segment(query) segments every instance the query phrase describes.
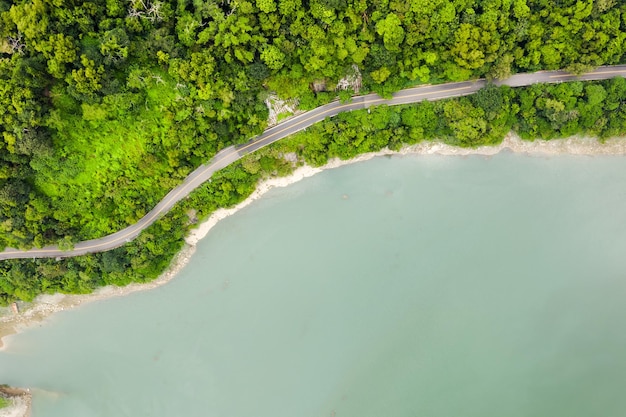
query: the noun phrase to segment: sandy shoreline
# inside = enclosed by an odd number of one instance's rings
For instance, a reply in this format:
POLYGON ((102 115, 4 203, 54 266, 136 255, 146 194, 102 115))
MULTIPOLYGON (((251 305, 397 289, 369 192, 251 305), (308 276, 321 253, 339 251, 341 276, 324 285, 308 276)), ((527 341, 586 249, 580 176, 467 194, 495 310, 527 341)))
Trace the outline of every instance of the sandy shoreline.
POLYGON ((125 287, 106 286, 89 295, 67 295, 59 294, 38 296, 34 303, 20 304, 22 312, 16 316, 7 308, 0 309, 0 350, 6 349, 11 335, 41 322, 54 313, 74 308, 88 302, 126 295, 139 291, 153 289, 170 281, 189 261, 195 250, 195 246, 218 222, 250 204, 274 187, 284 187, 328 169, 368 160, 378 156, 391 155, 494 155, 506 149, 516 153, 532 155, 626 155, 626 140, 616 138, 607 140, 603 145, 593 138, 575 137, 559 140, 529 142, 520 140, 517 136, 510 133, 499 146, 485 146, 472 149, 458 148, 440 143, 426 142, 404 148, 397 152, 386 150, 361 155, 353 159, 345 161, 334 159, 323 167, 315 168, 306 165, 296 169, 291 175, 281 178, 272 178, 259 183, 256 190, 244 201, 231 209, 218 209, 205 221, 189 233, 185 240, 187 244, 174 259, 170 267, 157 280, 144 284, 131 284, 125 287))
POLYGON ((256 190, 244 201, 231 209, 218 209, 205 221, 197 228, 192 230, 186 238, 186 242, 190 245, 195 245, 200 240, 221 220, 235 213, 248 205, 271 189, 277 187, 284 187, 326 170, 350 164, 369 160, 375 157, 393 155, 445 155, 452 156, 483 155, 488 156, 497 154, 504 150, 508 150, 517 153, 532 155, 558 155, 562 154, 575 155, 626 155, 626 140, 618 138, 608 140, 603 144, 599 143, 597 139, 575 137, 559 140, 529 142, 523 141, 513 134, 509 134, 499 146, 483 146, 476 148, 460 148, 441 143, 427 142, 405 147, 398 151, 386 149, 376 152, 363 154, 349 160, 332 159, 326 165, 317 168, 306 165, 296 169, 292 174, 286 177, 268 179, 258 184, 256 190))

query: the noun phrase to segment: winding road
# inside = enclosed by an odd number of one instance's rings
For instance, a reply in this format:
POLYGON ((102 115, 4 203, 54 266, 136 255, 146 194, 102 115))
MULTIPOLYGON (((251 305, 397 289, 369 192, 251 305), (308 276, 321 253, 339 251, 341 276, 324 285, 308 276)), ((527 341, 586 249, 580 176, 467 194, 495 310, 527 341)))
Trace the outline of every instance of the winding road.
MULTIPOLYGON (((177 203, 210 178, 217 171, 240 159, 244 156, 270 144, 291 135, 327 118, 346 111, 362 109, 382 104, 389 105, 409 104, 427 100, 432 101, 469 95, 474 93, 487 85, 487 80, 480 80, 423 86, 408 88, 395 93, 391 99, 384 99, 375 94, 354 97, 350 103, 333 102, 284 121, 278 125, 268 129, 262 134, 239 146, 225 148, 213 157, 207 164, 203 164, 195 170, 179 185, 170 191, 156 206, 136 223, 115 233, 96 239, 84 241, 76 244, 73 249, 65 251, 55 246, 49 246, 27 250, 8 248, 0 253, 0 260, 22 258, 55 258, 70 257, 111 250, 131 241, 168 211, 177 203)), ((556 83, 581 80, 586 81, 607 79, 619 76, 626 77, 626 65, 600 67, 593 71, 580 75, 575 75, 562 71, 545 71, 533 73, 516 74, 505 80, 499 80, 494 84, 515 87, 527 86, 537 83, 556 83)))

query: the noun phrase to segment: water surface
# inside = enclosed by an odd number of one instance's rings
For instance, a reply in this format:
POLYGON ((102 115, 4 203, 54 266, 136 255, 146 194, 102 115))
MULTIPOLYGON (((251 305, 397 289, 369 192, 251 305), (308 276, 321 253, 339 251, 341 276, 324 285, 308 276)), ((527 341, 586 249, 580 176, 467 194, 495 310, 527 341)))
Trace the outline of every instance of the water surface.
POLYGON ((235 215, 219 223, 201 243, 191 262, 173 282, 154 290, 91 304, 55 316, 49 323, 11 339, 9 350, 0 354, 0 382, 36 388, 33 417, 145 416, 304 417, 333 416, 525 417, 532 416, 624 416, 626 376, 626 165, 623 157, 533 157, 503 154, 491 158, 426 156, 382 158, 326 172, 289 187, 276 190, 235 215))

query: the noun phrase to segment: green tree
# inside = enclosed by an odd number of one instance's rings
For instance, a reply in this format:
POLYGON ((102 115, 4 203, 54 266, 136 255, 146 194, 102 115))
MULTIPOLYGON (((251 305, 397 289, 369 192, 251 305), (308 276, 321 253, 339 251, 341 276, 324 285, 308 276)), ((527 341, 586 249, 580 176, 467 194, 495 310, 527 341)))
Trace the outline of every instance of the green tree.
POLYGON ((85 99, 89 100, 95 98, 96 94, 102 89, 102 81, 104 73, 104 67, 101 65, 97 66, 95 62, 91 60, 85 55, 81 55, 81 68, 74 70, 66 80, 71 87, 76 97, 80 99, 85 99))
POLYGON ((115 28, 104 33, 100 39, 100 52, 104 58, 104 63, 108 65, 115 64, 113 65, 118 65, 128 58, 129 48, 129 37, 123 28, 115 28))
POLYGON ((391 51, 400 52, 400 45, 404 39, 405 33, 400 19, 395 13, 390 13, 384 19, 377 22, 376 27, 377 33, 382 36, 385 48, 391 51))
POLYGON ((283 52, 281 52, 279 48, 274 45, 267 45, 261 53, 261 58, 268 68, 275 70, 280 70, 284 66, 285 62, 285 56, 283 52))
POLYGON ((276 11, 277 7, 275 1, 273 0, 255 0, 256 4, 259 9, 260 10, 265 13, 270 13, 276 11))

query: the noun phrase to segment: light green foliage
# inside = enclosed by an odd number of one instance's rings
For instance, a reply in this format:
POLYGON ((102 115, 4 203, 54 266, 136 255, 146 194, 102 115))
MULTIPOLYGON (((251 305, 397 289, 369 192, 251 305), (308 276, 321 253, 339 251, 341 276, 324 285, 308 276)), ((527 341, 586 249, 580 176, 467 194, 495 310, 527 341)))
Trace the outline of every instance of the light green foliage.
POLYGON ((489 34, 470 24, 463 23, 455 34, 455 45, 451 51, 456 57, 456 61, 459 66, 470 69, 477 69, 485 65, 487 52, 492 48, 489 44, 494 42, 489 34))
POLYGON ((8 407, 11 404, 10 400, 9 400, 5 398, 0 396, 0 409, 8 407))
POLYGON ((387 78, 391 75, 391 71, 386 67, 383 66, 377 70, 370 73, 371 76, 373 81, 379 84, 380 84, 387 80, 387 78))
POLYGON ((376 25, 376 32, 383 37, 384 44, 387 49, 391 51, 399 51, 401 42, 404 40, 405 33, 400 20, 396 14, 391 13, 384 19, 379 21, 376 25))
POLYGON ((57 78, 63 78, 66 73, 66 64, 70 64, 77 60, 77 46, 75 40, 71 37, 70 37, 60 33, 55 35, 51 35, 47 41, 43 41, 38 44, 37 49, 48 59, 47 63, 50 74, 57 78))
POLYGON ((104 67, 101 65, 96 65, 95 61, 90 59, 85 55, 81 55, 80 60, 81 66, 78 70, 72 70, 71 74, 66 81, 68 82, 75 92, 77 97, 88 99, 93 99, 102 87, 102 80, 104 73, 104 67))
POLYGON ((270 13, 276 11, 276 4, 274 0, 255 0, 256 4, 259 9, 260 10, 265 13, 270 13))
POLYGON ((100 41, 100 52, 104 58, 104 62, 109 64, 113 63, 118 64, 127 59, 128 55, 128 51, 129 39, 127 33, 121 28, 115 28, 115 29, 105 32, 100 41))
POLYGON ((18 31, 24 35, 27 40, 36 40, 46 33, 49 21, 45 3, 43 0, 33 0, 35 1, 23 2, 12 5, 9 12, 11 20, 13 21, 16 26, 18 31))
POLYGON ((328 25, 332 24, 336 17, 335 11, 331 3, 333 2, 328 2, 316 0, 312 0, 310 4, 310 8, 312 16, 328 25))
POLYGON ((177 22, 176 29, 178 38, 183 45, 190 47, 194 45, 196 41, 196 30, 200 27, 201 23, 192 15, 188 13, 184 13, 180 17, 177 22))
POLYGON ((601 106, 607 96, 607 92, 603 86, 598 84, 593 85, 589 85, 585 86, 585 93, 587 97, 589 106, 594 107, 601 106))
POLYGON ((280 13, 286 16, 289 16, 293 14, 298 10, 300 9, 301 5, 301 0, 279 0, 279 5, 278 6, 280 13))
POLYGON ((452 136, 457 139, 460 146, 474 146, 479 143, 486 133, 487 129, 487 122, 484 117, 485 113, 483 109, 472 106, 468 99, 459 99, 461 100, 448 101, 443 104, 443 114, 451 130, 452 136))
POLYGON ((527 4, 527 0, 514 0, 513 5, 513 14, 516 19, 521 19, 528 18, 530 15, 530 9, 527 4))
POLYGON ((277 70, 281 69, 284 65, 285 61, 285 55, 281 52, 279 48, 273 45, 269 45, 264 48, 261 54, 261 58, 263 61, 270 69, 277 70))

